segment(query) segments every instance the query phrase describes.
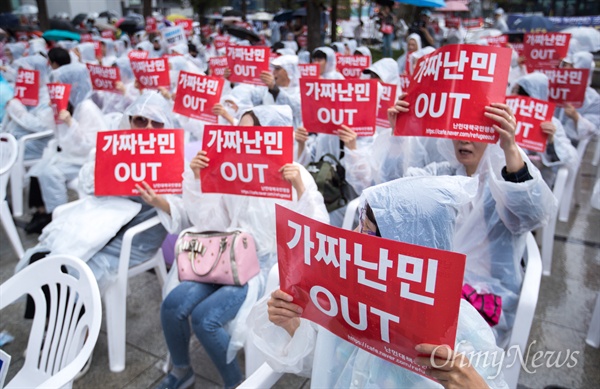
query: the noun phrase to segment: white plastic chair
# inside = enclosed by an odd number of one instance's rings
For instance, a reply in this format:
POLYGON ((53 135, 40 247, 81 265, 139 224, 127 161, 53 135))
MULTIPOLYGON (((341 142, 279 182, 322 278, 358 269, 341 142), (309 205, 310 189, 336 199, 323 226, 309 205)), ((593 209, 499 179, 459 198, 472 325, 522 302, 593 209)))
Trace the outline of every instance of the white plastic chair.
POLYGON ((0 220, 15 252, 20 259, 23 256, 24 250, 19 236, 17 231, 6 199, 7 195, 7 186, 10 173, 18 157, 18 144, 13 135, 6 133, 0 135, 0 201, 2 202, 0 206, 0 220))
POLYGON ((592 161, 592 165, 594 166, 598 166, 600 161, 600 136, 597 136, 596 139, 596 147, 592 161))
POLYGON ((596 299, 595 307, 593 312, 586 339, 586 343, 591 346, 595 348, 600 348, 600 292, 599 292, 596 299))
POLYGON ((356 198, 348 203, 346 209, 342 226, 343 229, 350 230, 352 229, 359 203, 360 198, 356 198))
MULTIPOLYGON (((167 274, 164 259, 160 248, 151 258, 133 267, 129 267, 129 260, 131 255, 132 243, 136 235, 161 223, 157 215, 147 220, 129 229, 125 232, 120 253, 120 261, 116 281, 109 285, 103 295, 105 310, 109 360, 109 367, 112 372, 120 372, 125 369, 126 333, 126 304, 128 279, 154 268, 161 288, 165 284, 167 274)), ((57 218, 60 213, 76 204, 79 200, 62 205, 56 208, 53 214, 53 218, 57 218)))
POLYGON ((35 313, 26 352, 25 364, 12 380, 7 384, 6 388, 71 388, 74 377, 83 367, 92 353, 100 331, 102 315, 100 294, 97 283, 92 272, 86 264, 78 258, 70 256, 49 256, 28 266, 0 286, 0 310, 27 294, 33 298, 35 305, 35 313), (48 286, 50 297, 49 319, 47 321, 47 300, 41 286, 48 286), (70 269, 68 274, 61 270, 62 265, 70 269))
POLYGON ((578 197, 579 191, 574 188, 579 188, 579 170, 588 144, 591 138, 587 138, 580 141, 577 148, 578 157, 580 162, 575 166, 569 166, 569 175, 565 187, 563 198, 560 204, 559 215, 559 220, 562 222, 568 222, 571 207, 574 193, 575 193, 575 201, 578 202, 578 197))
MULTIPOLYGON (((517 347, 523 354, 526 353, 530 330, 533 320, 538 299, 542 273, 542 264, 539 249, 532 234, 528 232, 526 247, 523 258, 525 261, 525 269, 521 291, 511 335, 507 348, 507 358, 505 359, 507 364, 503 371, 505 379, 510 389, 516 388, 521 368, 518 356, 515 360, 515 351, 513 347, 517 347)), ((517 267, 521 267, 519 263, 517 267)))
POLYGON ((25 188, 25 175, 27 170, 36 163, 40 159, 26 160, 24 159, 26 144, 26 142, 54 136, 54 130, 49 130, 23 136, 18 141, 18 155, 17 160, 11 172, 11 197, 13 214, 15 217, 19 217, 23 215, 23 191, 25 188))
MULTIPOLYGON (((548 276, 551 274, 551 268, 553 256, 554 240, 558 209, 557 212, 550 216, 550 219, 547 225, 537 230, 536 238, 541 245, 541 254, 543 266, 543 275, 548 276)), ((561 167, 558 171, 555 179, 553 193, 559 205, 561 202, 568 177, 570 171, 565 167, 561 167)))

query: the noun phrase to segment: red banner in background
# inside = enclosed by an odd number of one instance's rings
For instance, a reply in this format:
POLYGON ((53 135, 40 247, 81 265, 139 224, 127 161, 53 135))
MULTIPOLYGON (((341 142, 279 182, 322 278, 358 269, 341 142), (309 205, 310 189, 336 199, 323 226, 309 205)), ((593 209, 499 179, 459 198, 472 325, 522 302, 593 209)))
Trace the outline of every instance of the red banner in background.
POLYGON ((103 56, 102 51, 102 47, 101 42, 97 40, 93 40, 92 42, 94 46, 95 54, 96 59, 104 57, 103 56))
POLYGON ((182 176, 184 168, 184 134, 182 129, 133 129, 131 130, 121 130, 101 131, 97 133, 95 175, 95 196, 135 196, 139 195, 134 185, 145 180, 157 194, 182 194, 182 176))
POLYGON ((372 136, 375 131, 375 124, 377 113, 377 80, 329 80, 300 78, 300 87, 302 106, 302 118, 304 126, 311 132, 333 134, 344 125, 350 127, 360 136, 372 136))
POLYGON ((86 64, 89 71, 92 84, 94 90, 98 90, 118 93, 116 88, 116 84, 120 79, 120 72, 118 67, 106 67, 98 65, 86 64))
POLYGON ((411 77, 408 75, 400 75, 400 81, 399 85, 401 89, 402 92, 406 92, 408 89, 410 85, 410 81, 411 77))
POLYGON ((149 55, 149 51, 139 50, 132 50, 127 54, 130 61, 139 60, 143 60, 147 59, 149 55))
POLYGON ((259 77, 262 71, 269 71, 270 47, 244 46, 227 46, 227 59, 229 68, 232 72, 229 81, 265 86, 259 77))
POLYGON ((249 127, 206 125, 204 130, 203 143, 202 149, 206 151, 210 160, 209 167, 202 169, 200 173, 203 193, 219 193, 272 198, 292 200, 292 185, 284 180, 279 169, 284 165, 293 162, 293 137, 294 132, 292 127, 249 127))
POLYGON ((213 57, 209 59, 209 68, 211 72, 211 75, 217 77, 224 77, 225 69, 229 68, 228 67, 227 58, 226 56, 219 56, 217 57, 213 57))
POLYGON ((467 19, 462 19, 462 26, 466 29, 471 29, 480 28, 484 26, 484 22, 483 18, 469 18, 467 19))
POLYGON ((201 28, 201 32, 204 37, 207 38, 209 37, 212 32, 211 27, 208 25, 203 25, 201 28))
POLYGON ((554 102, 557 106, 561 107, 568 103, 572 105, 576 108, 580 108, 583 104, 588 83, 589 75, 589 69, 555 68, 547 68, 535 70, 547 74, 549 81, 549 101, 554 102))
POLYGON ((422 375, 425 369, 413 361, 418 355, 414 347, 420 343, 444 344, 454 348, 466 255, 409 244, 341 229, 316 221, 277 205, 276 220, 280 289, 293 296, 294 303, 303 307, 302 317, 314 322, 343 339, 383 359, 422 375), (424 318, 436 318, 429 321, 424 326, 424 318))
POLYGON ((170 88, 170 80, 168 62, 166 58, 153 58, 155 59, 137 60, 131 60, 131 66, 136 80, 141 84, 142 88, 156 89, 160 86, 170 88))
POLYGON ((80 42, 82 43, 91 42, 93 41, 92 34, 86 33, 80 35, 80 42))
POLYGON ((317 64, 299 64, 300 78, 319 78, 319 65, 317 64))
POLYGON ((377 114, 376 125, 380 127, 390 128, 390 124, 388 120, 387 113, 388 109, 394 106, 397 94, 397 85, 387 84, 380 84, 379 104, 377 114))
POLYGON ((193 20, 191 19, 178 19, 173 23, 178 26, 182 26, 184 30, 186 35, 190 36, 193 32, 193 20))
POLYGON ((14 98, 19 99, 24 106, 37 106, 39 102, 39 72, 35 70, 28 70, 23 68, 19 68, 17 74, 14 91, 14 98))
POLYGON ((216 49, 217 50, 225 48, 228 45, 229 41, 229 36, 227 35, 216 35, 213 39, 213 43, 216 49))
POLYGON ((446 17, 445 20, 445 26, 446 28, 450 28, 459 29, 461 24, 461 19, 457 17, 446 17))
POLYGON ((485 106, 505 101, 506 88, 511 59, 510 49, 504 48, 474 45, 447 45, 422 58, 418 62, 407 93, 406 101, 410 103, 410 112, 398 115, 394 134, 400 136, 421 136, 456 139, 491 143, 495 143, 500 137, 492 127, 496 122, 484 116, 485 106))
POLYGON ((146 32, 153 32, 157 30, 157 23, 156 18, 148 16, 146 18, 146 23, 145 28, 146 32))
POLYGON ((102 38, 114 40, 114 35, 113 31, 107 30, 105 30, 101 32, 101 34, 102 38))
POLYGON ((548 135, 542 132, 541 123, 552 120, 554 112, 554 104, 550 102, 531 98, 523 96, 511 96, 506 98, 506 103, 515 115, 517 126, 515 136, 516 143, 520 146, 529 150, 540 152, 544 152, 546 148, 547 140, 548 135))
POLYGON ((345 55, 341 55, 337 57, 337 67, 341 74, 347 79, 358 78, 362 75, 362 71, 367 68, 371 65, 370 57, 365 56, 345 55))
POLYGON ((71 88, 71 84, 49 83, 47 85, 49 96, 50 101, 50 105, 53 110, 55 122, 58 123, 63 123, 58 118, 60 111, 65 110, 69 107, 68 106, 71 88))
POLYGON ((174 103, 173 112, 189 117, 205 121, 209 123, 217 123, 218 117, 211 112, 214 105, 219 103, 224 82, 223 78, 210 77, 192 73, 181 71, 179 77, 174 103))
POLYGON ((506 47, 506 45, 508 42, 508 36, 506 35, 499 35, 501 36, 492 37, 488 37, 484 38, 490 46, 506 47))
POLYGON ((558 67, 561 60, 567 56, 571 34, 567 33, 526 33, 524 36, 524 45, 523 54, 526 59, 525 65, 530 69, 549 67, 558 67))

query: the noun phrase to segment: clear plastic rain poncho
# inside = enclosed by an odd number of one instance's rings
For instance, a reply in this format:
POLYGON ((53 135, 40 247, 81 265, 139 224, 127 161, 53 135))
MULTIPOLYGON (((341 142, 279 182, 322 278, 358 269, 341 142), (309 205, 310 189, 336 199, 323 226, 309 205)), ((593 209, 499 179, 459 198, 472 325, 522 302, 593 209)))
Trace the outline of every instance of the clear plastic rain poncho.
POLYGON ((112 66, 115 62, 117 58, 117 55, 115 43, 116 42, 111 39, 101 39, 101 41, 104 45, 105 49, 105 54, 102 59, 102 66, 112 66))
MULTIPOLYGON (((553 146, 547 148, 546 152, 540 155, 545 166, 578 166, 579 157, 576 150, 572 145, 566 134, 565 130, 560 121, 556 117, 552 117, 552 122, 556 127, 553 146), (550 155, 553 148, 558 160, 550 155)), ((517 80, 517 84, 522 87, 529 96, 537 99, 547 101, 549 92, 549 81, 547 75, 537 72, 533 72, 517 80)), ((547 182, 552 182, 553 178, 550 172, 543 172, 547 182)))
MULTIPOLYGON (((234 118, 234 125, 237 125, 243 113, 253 107, 252 97, 255 88, 253 86, 246 84, 238 84, 227 94, 223 94, 221 98, 221 104, 223 104, 228 113, 234 118), (237 108, 232 107, 228 102, 234 103, 237 108)), ((219 123, 224 124, 230 124, 227 120, 219 116, 219 123)))
POLYGON ((15 43, 9 43, 4 46, 4 50, 8 51, 12 54, 13 58, 10 63, 5 63, 6 70, 2 71, 2 75, 7 82, 13 83, 15 82, 18 68, 15 63, 18 59, 22 57, 26 49, 25 45, 19 42, 15 43))
POLYGON ((77 45, 75 48, 79 53, 80 58, 79 62, 86 64, 87 63, 94 64, 98 64, 96 56, 94 44, 91 42, 85 42, 77 45))
MULTIPOLYGON (((454 242, 454 250, 467 255, 465 282, 471 285, 480 293, 492 293, 502 297, 502 312, 499 323, 493 329, 496 335, 498 345, 504 348, 512 329, 522 282, 521 260, 526 244, 526 234, 546 224, 557 209, 557 202, 553 194, 542 178, 540 172, 531 162, 522 150, 518 149, 533 179, 518 183, 505 181, 501 174, 502 169, 506 163, 504 153, 498 144, 488 144, 474 175, 479 184, 476 197, 459 212, 454 242)), ((451 153, 448 149, 449 161, 430 164, 423 168, 409 168, 405 176, 419 176, 466 175, 465 167, 454 158, 450 159, 451 153)))
MULTIPOLYGON (((250 233, 255 240, 262 272, 248 282, 248 292, 245 301, 229 329, 232 335, 226 360, 231 361, 244 342, 246 330, 245 321, 251 307, 262 293, 267 273, 276 261, 275 204, 283 205, 297 212, 325 223, 329 221, 323 198, 311 176, 305 168, 297 164, 306 190, 298 200, 296 191, 292 189, 293 201, 288 201, 255 197, 207 193, 202 193, 200 180, 194 178, 193 172, 187 166, 183 176, 183 197, 166 196, 170 206, 170 215, 158 210, 158 213, 162 223, 170 233, 178 233, 186 228, 192 227, 197 231, 227 231, 239 229, 250 233)), ((292 126, 292 110, 286 106, 260 106, 252 109, 262 126, 292 126)), ((169 273, 169 278, 163 291, 164 297, 177 285, 177 271, 169 273)))
MULTIPOLYGON (((406 50, 398 59, 397 62, 398 69, 400 74, 410 73, 410 67, 407 67, 408 62, 407 57, 410 53, 406 50)), ((422 45, 421 38, 419 34, 413 33, 408 36, 406 40, 407 42, 411 40, 415 41, 417 45, 417 51, 421 49, 422 45)))
MULTIPOLYGON (((389 362, 355 346, 310 321, 303 319, 292 338, 285 330, 269 321, 266 303, 270 296, 266 296, 254 306, 247 321, 251 331, 250 339, 266 358, 267 362, 275 371, 288 372, 310 377, 312 388, 441 388, 440 384, 389 362)), ((453 177, 404 178, 364 190, 361 200, 362 208, 367 201, 373 210, 382 237, 399 241, 451 251, 455 223, 459 209, 470 201, 476 183, 473 179, 453 177)), ((488 325, 476 310, 466 300, 461 300, 456 337, 456 350, 467 354, 472 351, 499 353, 503 352, 496 346, 494 336, 488 325)), ((474 358, 470 361, 491 388, 507 388, 502 374, 497 375, 499 367, 474 358)))
POLYGON ((340 54, 345 54, 345 46, 343 42, 332 42, 331 45, 335 50, 334 51, 340 54))
POLYGON ((344 43, 345 47, 347 50, 348 55, 354 55, 354 51, 355 52, 358 45, 356 40, 352 39, 348 40, 344 43))
POLYGON ((372 61, 372 54, 370 50, 367 46, 358 46, 353 54, 355 55, 359 55, 368 56, 372 61))
MULTIPOLYGON (((16 68, 22 68, 30 70, 37 70, 40 74, 39 104, 34 107, 25 106, 17 99, 11 99, 5 108, 5 117, 2 122, 2 131, 10 133, 18 139, 26 135, 55 129, 55 123, 52 109, 49 104, 49 97, 46 85, 48 77, 49 68, 46 59, 40 55, 32 55, 34 56, 22 57, 14 62, 16 68)), ((46 138, 31 140, 25 143, 25 151, 24 160, 40 159, 48 143, 49 137, 46 138)))
POLYGON ((136 98, 140 96, 140 91, 134 85, 135 80, 131 66, 130 59, 126 56, 117 58, 113 66, 119 67, 121 81, 125 89, 125 94, 103 91, 94 91, 94 99, 98 104, 102 111, 106 116, 106 120, 110 129, 117 129, 111 123, 118 122, 122 113, 136 98))
POLYGON ((572 59, 574 68, 581 69, 590 69, 583 105, 577 109, 579 116, 577 123, 564 114, 564 109, 557 109, 557 115, 564 126, 565 131, 568 137, 572 142, 576 143, 582 140, 591 138, 596 135, 600 134, 600 95, 595 89, 591 87, 592 78, 595 66, 593 55, 588 52, 581 51, 573 54, 572 59))
POLYGON ((343 75, 336 70, 336 57, 335 53, 332 48, 326 47, 319 47, 313 51, 313 56, 318 50, 326 55, 327 61, 324 73, 319 77, 325 79, 344 79, 343 75))
POLYGON ((29 42, 29 56, 38 54, 47 55, 47 45, 45 40, 41 38, 36 38, 38 39, 31 39, 29 42))
POLYGON ((136 45, 136 50, 140 50, 150 52, 153 50, 153 46, 152 43, 146 40, 141 42, 136 45))

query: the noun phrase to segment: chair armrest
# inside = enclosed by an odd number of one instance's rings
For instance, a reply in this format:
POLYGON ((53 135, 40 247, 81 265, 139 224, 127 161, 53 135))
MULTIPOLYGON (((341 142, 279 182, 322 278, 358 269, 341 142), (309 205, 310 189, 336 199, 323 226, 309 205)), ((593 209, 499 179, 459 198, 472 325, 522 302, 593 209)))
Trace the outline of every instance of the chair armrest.
POLYGON ((130 228, 125 232, 122 243, 120 254, 118 274, 118 279, 122 279, 126 280, 129 267, 129 261, 131 254, 132 244, 133 240, 136 235, 149 229, 159 224, 160 224, 160 218, 156 215, 151 218, 130 228), (125 277, 121 277, 122 274, 125 274, 125 277))
POLYGON ((255 372, 238 386, 239 389, 271 388, 279 379, 283 374, 274 371, 267 363, 263 363, 255 372))

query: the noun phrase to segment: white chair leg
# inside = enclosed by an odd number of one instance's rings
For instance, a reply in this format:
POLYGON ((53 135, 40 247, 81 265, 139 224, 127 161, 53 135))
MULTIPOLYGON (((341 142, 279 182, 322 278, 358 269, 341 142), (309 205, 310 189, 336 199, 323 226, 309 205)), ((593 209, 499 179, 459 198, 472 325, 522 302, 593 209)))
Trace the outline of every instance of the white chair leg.
POLYGON ((112 372, 122 372, 125 368, 126 326, 126 293, 127 287, 116 282, 108 287, 104 296, 105 313, 107 328, 107 336, 109 356, 109 367, 112 372))
POLYGON ((559 205, 559 220, 562 222, 568 222, 571 205, 576 179, 579 172, 579 165, 577 167, 569 171, 563 195, 561 201, 559 205))
POLYGON ((600 293, 598 293, 595 306, 586 339, 586 343, 591 346, 596 348, 600 348, 600 293))
POLYGON ((23 214, 23 195, 24 181, 23 172, 19 170, 23 169, 16 164, 15 164, 11 170, 10 180, 11 196, 12 212, 13 216, 17 217, 21 217, 23 214))
POLYGON ((594 155, 592 161, 592 165, 594 166, 598 166, 600 161, 600 137, 597 137, 596 143, 596 147, 594 155))
POLYGON ((556 217, 552 217, 548 224, 548 225, 538 232, 542 232, 542 241, 541 250, 542 261, 543 275, 548 276, 551 274, 551 269, 553 257, 554 236, 556 225, 556 217))
POLYGON ((1 205, 0 214, 0 218, 5 231, 9 238, 14 250, 17 255, 19 259, 24 256, 24 250, 19 236, 13 221, 8 204, 6 200, 4 200, 1 205))

